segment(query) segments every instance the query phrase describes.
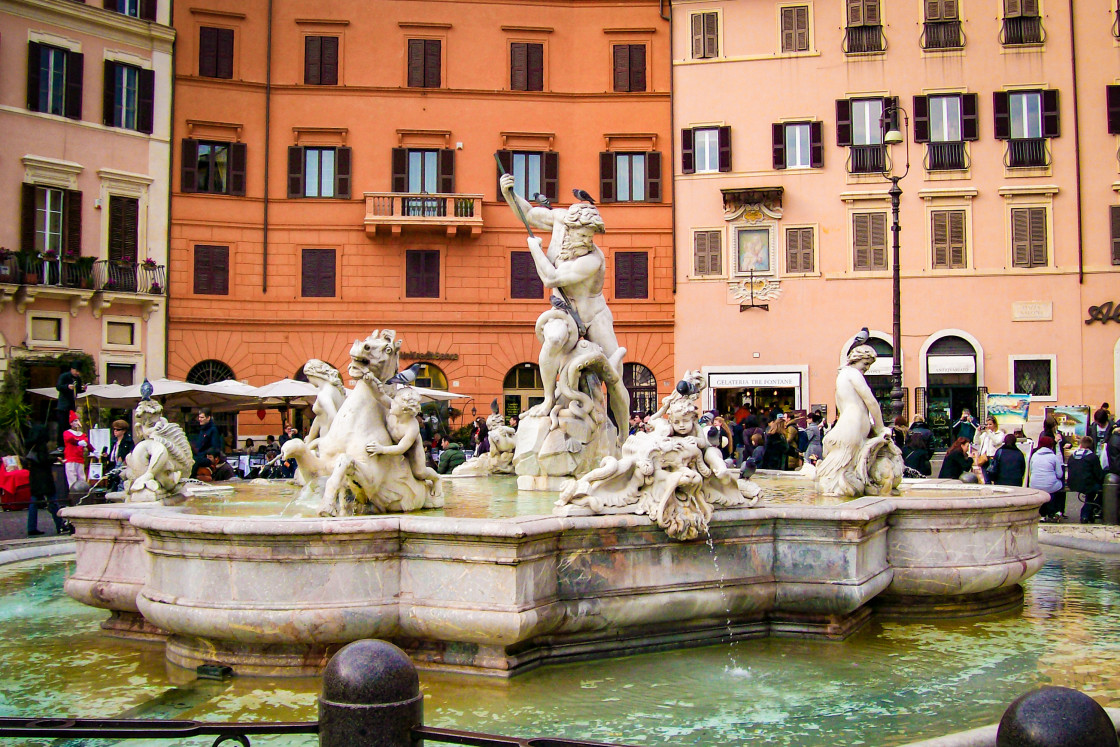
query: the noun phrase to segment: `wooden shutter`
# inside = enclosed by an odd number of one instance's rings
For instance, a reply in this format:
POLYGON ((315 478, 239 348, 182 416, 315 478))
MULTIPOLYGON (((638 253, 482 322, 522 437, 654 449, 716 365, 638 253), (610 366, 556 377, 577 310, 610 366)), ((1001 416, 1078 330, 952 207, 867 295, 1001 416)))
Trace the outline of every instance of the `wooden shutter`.
POLYGON ((634 92, 643 92, 647 90, 646 73, 647 75, 646 62, 646 46, 642 44, 629 45, 629 91, 634 92))
POLYGON ((841 99, 836 101, 836 121, 837 119, 836 131, 837 145, 843 147, 851 146, 852 142, 852 126, 851 101, 847 99, 841 99))
POLYGON ((630 45, 618 44, 613 47, 613 83, 614 91, 619 92, 627 92, 631 90, 630 85, 630 45))
POLYGON ((694 130, 690 128, 684 128, 681 132, 681 142, 682 174, 688 174, 695 173, 695 159, 694 136, 694 130))
POLYGON ((217 44, 216 77, 226 79, 233 79, 234 33, 233 29, 226 29, 217 29, 217 44))
POLYGON ((27 84, 27 93, 26 97, 27 109, 31 111, 39 111, 40 68, 41 64, 41 45, 36 42, 28 42, 27 84))
POLYGON ((722 126, 718 128, 718 160, 720 172, 730 172, 732 168, 731 137, 731 130, 730 126, 722 126))
POLYGON ((246 192, 246 173, 247 145, 243 143, 230 143, 229 148, 229 195, 244 196, 246 192))
POLYGON ((439 288, 439 263, 440 255, 438 250, 406 250, 406 297, 423 298, 436 298, 440 297, 439 288))
POLYGON ((420 39, 408 39, 407 66, 407 87, 424 87, 424 40, 420 39))
POLYGON ((794 20, 795 24, 795 51, 809 51, 809 8, 806 6, 799 6, 795 8, 794 20))
MULTIPOLYGON (((501 167, 501 172, 508 173, 512 173, 512 151, 506 150, 498 150, 495 155, 501 167)), ((499 201, 505 200, 501 188, 500 181, 501 173, 499 172, 496 177, 496 194, 499 201)), ((545 195, 549 197, 553 197, 546 189, 545 195)), ((526 199, 532 198, 532 195, 524 195, 526 199)))
POLYGON ((932 267, 937 268, 947 268, 949 264, 949 211, 939 211, 932 212, 932 267))
POLYGON ((871 26, 875 26, 880 25, 881 21, 880 4, 880 0, 863 0, 864 25, 871 26))
POLYGON ((320 84, 325 85, 338 85, 339 60, 339 38, 335 36, 326 36, 321 38, 321 59, 320 84))
POLYGON ((925 96, 914 96, 912 106, 914 122, 914 139, 916 143, 928 143, 930 139, 929 106, 929 98, 925 96))
POLYGON ((870 269, 871 222, 872 214, 864 213, 855 213, 853 217, 853 270, 864 271, 870 269))
POLYGON ((218 39, 218 29, 210 27, 199 27, 199 44, 198 75, 204 77, 217 77, 218 39))
POLYGON ((408 157, 408 151, 404 148, 393 148, 391 152, 391 191, 395 193, 406 193, 408 190, 407 171, 408 157))
POLYGON ((112 261, 120 261, 124 259, 125 231, 124 203, 127 199, 117 196, 109 196, 109 227, 108 250, 108 259, 112 261))
POLYGON ((965 211, 961 210, 948 211, 948 256, 950 268, 962 268, 966 267, 965 244, 965 211))
POLYGON ((63 251, 66 256, 76 257, 81 255, 82 219, 82 192, 75 190, 65 190, 64 211, 65 229, 63 251))
POLYGON ((155 21, 157 18, 157 0, 140 0, 139 7, 139 16, 142 20, 155 21))
POLYGON ((424 87, 430 87, 437 88, 441 87, 441 40, 424 40, 424 87))
POLYGON ((1029 241, 1030 263, 1032 267, 1045 267, 1048 263, 1048 255, 1046 237, 1046 212, 1044 207, 1029 208, 1029 225, 1030 237, 1029 241))
POLYGON ((925 20, 928 22, 944 20, 943 19, 941 0, 925 0, 925 20))
POLYGON ((194 248, 193 261, 193 293, 198 294, 208 294, 212 293, 213 282, 212 277, 212 265, 210 254, 211 247, 197 244, 194 248))
MULTIPOLYGON (((543 170, 542 179, 542 189, 543 193, 547 198, 555 200, 559 198, 558 175, 558 152, 552 151, 542 153, 542 166, 543 170)), ((499 192, 499 198, 501 198, 500 191, 499 192)))
POLYGON ((1120 265, 1120 206, 1110 206, 1110 226, 1111 248, 1111 263, 1114 265, 1120 265))
POLYGON ((194 251, 194 294, 229 295, 229 247, 225 246, 196 245, 194 251))
POLYGON ((807 227, 803 228, 792 228, 786 230, 786 271, 790 273, 805 273, 812 272, 814 268, 813 245, 813 236, 814 232, 812 228, 807 227))
POLYGON ((336 150, 336 169, 335 196, 342 199, 351 199, 351 193, 352 149, 349 147, 338 147, 336 150))
POLYGON ((304 69, 305 84, 310 85, 317 85, 321 84, 322 72, 322 37, 318 36, 307 36, 305 39, 305 71, 304 69))
POLYGON ((616 199, 616 158, 614 153, 610 152, 600 152, 599 156, 600 164, 600 198, 601 202, 614 202, 616 199))
POLYGON ((528 63, 527 44, 516 42, 511 44, 511 82, 510 84, 511 90, 518 90, 523 91, 528 90, 528 63))
POLYGON ((181 181, 180 192, 185 193, 192 193, 198 191, 197 176, 198 146, 198 140, 183 138, 181 149, 181 181))
POLYGON ((455 150, 451 149, 440 149, 438 152, 438 188, 440 193, 447 194, 453 194, 455 191, 455 150))
POLYGON ((1030 267, 1030 208, 1013 208, 1011 212, 1012 222, 1012 231, 1013 267, 1030 267))
POLYGON ((663 198, 662 173, 662 166, 661 153, 657 151, 650 151, 645 154, 646 166, 645 170, 646 178, 646 201, 653 202, 660 202, 663 198))
POLYGON ((304 196, 305 191, 304 178, 304 148, 297 146, 290 146, 288 149, 288 184, 287 197, 290 199, 304 196))
POLYGON ((887 242, 886 213, 871 213, 870 218, 870 253, 871 269, 878 270, 887 269, 887 242))
POLYGON ((537 43, 532 43, 527 45, 527 58, 526 62, 527 72, 527 90, 532 91, 543 91, 543 44, 537 43))
POLYGON ((23 183, 21 199, 21 231, 20 250, 28 252, 34 251, 35 246, 36 188, 34 184, 23 183))
POLYGON ((1010 109, 1010 94, 1006 91, 994 91, 993 97, 994 135, 996 139, 1006 140, 1011 138, 1010 109))
POLYGON ((785 53, 797 51, 796 16, 797 8, 791 7, 785 7, 781 9, 780 21, 781 43, 781 51, 785 53))
POLYGON ((1023 15, 1022 8, 1022 4, 1021 0, 1004 0, 1004 17, 1006 18, 1019 17, 1023 15))
POLYGON ((781 123, 776 123, 772 125, 772 165, 774 169, 786 169, 785 125, 781 123))
POLYGON ((1120 85, 1108 85, 1106 89, 1107 126, 1109 134, 1120 134, 1120 85))
POLYGON ((137 128, 141 133, 152 134, 154 130, 154 107, 155 75, 154 70, 140 69, 139 74, 138 97, 137 128))
POLYGON ((810 164, 811 168, 823 168, 823 123, 819 121, 814 121, 810 123, 810 164))
POLYGON ((961 114, 961 126, 962 140, 967 141, 976 141, 979 137, 978 112, 978 95, 974 93, 961 94, 960 100, 961 114))
POLYGON ((1060 136, 1059 90, 1049 89, 1041 91, 1042 115, 1042 135, 1046 138, 1056 138, 1060 136))
POLYGON ((718 56, 718 14, 714 12, 708 12, 704 14, 704 58, 713 58, 718 56))
POLYGON ((641 299, 648 298, 648 254, 644 252, 625 252, 615 252, 615 298, 622 299, 641 299))
POLYGON ((336 293, 336 253, 334 249, 310 249, 304 248, 301 254, 301 296, 306 297, 334 297, 336 293))
POLYGON ((699 231, 693 234, 694 265, 693 272, 693 276, 703 276, 711 274, 709 259, 709 237, 711 232, 699 231))
POLYGON ((517 299, 541 299, 544 294, 544 286, 537 272, 531 253, 527 251, 512 251, 511 256, 511 287, 510 297, 517 299))
POLYGON ((691 17, 692 58, 699 59, 704 57, 704 13, 693 13, 691 17))
POLYGON ((115 103, 116 95, 116 71, 117 63, 105 59, 103 66, 104 73, 103 88, 103 124, 108 127, 118 126, 115 103))
POLYGON ((864 14, 864 5, 863 0, 847 0, 847 27, 854 27, 861 26, 865 24, 864 14))
POLYGON ((134 263, 138 261, 139 225, 139 200, 134 198, 120 198, 123 204, 121 219, 122 223, 122 233, 123 241, 120 259, 125 262, 134 263))
POLYGON ((84 55, 71 51, 66 52, 66 73, 65 116, 72 119, 82 119, 82 101, 83 79, 84 55))
POLYGON ((1031 17, 1035 17, 1039 16, 1040 9, 1039 8, 1039 0, 1020 0, 1023 16, 1031 17))

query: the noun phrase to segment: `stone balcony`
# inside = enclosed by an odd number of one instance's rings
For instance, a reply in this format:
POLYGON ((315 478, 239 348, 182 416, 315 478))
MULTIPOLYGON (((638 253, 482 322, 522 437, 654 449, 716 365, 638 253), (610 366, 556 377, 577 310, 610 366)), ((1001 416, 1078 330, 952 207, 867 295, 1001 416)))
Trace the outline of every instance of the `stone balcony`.
POLYGON ((100 317, 115 301, 140 302, 145 321, 153 310, 159 307, 166 292, 166 269, 164 265, 146 262, 96 260, 89 258, 66 259, 19 253, 9 253, 0 260, 0 309, 11 300, 21 315, 37 299, 60 299, 68 302, 70 314, 76 317, 82 308, 90 307, 95 317, 100 317))
POLYGON ((449 238, 461 234, 473 237, 480 235, 483 227, 482 208, 483 194, 448 194, 432 193, 418 194, 383 192, 365 192, 364 196, 366 208, 364 222, 366 233, 372 237, 382 231, 398 236, 403 230, 444 230, 449 238))

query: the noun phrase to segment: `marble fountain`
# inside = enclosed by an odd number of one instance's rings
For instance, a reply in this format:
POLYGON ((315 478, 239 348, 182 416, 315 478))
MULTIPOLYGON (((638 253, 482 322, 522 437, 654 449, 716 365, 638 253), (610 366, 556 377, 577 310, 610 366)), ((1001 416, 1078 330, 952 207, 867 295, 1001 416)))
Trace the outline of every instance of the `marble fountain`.
POLYGON ((351 390, 310 363, 322 387, 309 440, 287 442, 284 452, 299 461, 300 510, 226 511, 190 494, 183 482, 182 434, 161 418, 156 403, 140 403, 136 420, 142 443, 130 460, 125 502, 67 508, 63 514, 76 525, 77 567, 64 586, 70 597, 111 613, 102 628, 112 636, 163 641, 166 660, 181 667, 220 663, 243 675, 305 675, 319 672, 335 649, 358 638, 386 638, 409 652, 421 668, 506 676, 549 663, 768 636, 845 639, 877 616, 896 619, 984 615, 1020 606, 1023 582, 1044 564, 1037 537, 1038 507, 1049 497, 1040 491, 933 481, 902 481, 901 460, 862 375, 875 354, 865 346, 855 348, 837 378, 838 422, 825 441, 826 457, 817 475, 744 475, 725 466, 698 415, 699 376, 687 373, 652 419, 652 431, 620 439, 607 414, 624 423, 628 406, 620 378, 623 358, 602 293, 603 258, 591 239, 603 224, 592 204, 578 203, 567 210, 531 207, 502 179, 508 202, 529 227, 553 230, 548 253, 534 236, 528 242, 542 280, 557 294, 537 323, 547 401, 527 413, 516 433, 496 425, 491 454, 445 479, 424 466, 409 370, 398 371, 399 341, 392 330, 379 330, 350 349, 351 390), (553 510, 515 510, 488 517, 454 515, 456 486, 510 485, 515 480, 523 496, 560 497, 553 510))

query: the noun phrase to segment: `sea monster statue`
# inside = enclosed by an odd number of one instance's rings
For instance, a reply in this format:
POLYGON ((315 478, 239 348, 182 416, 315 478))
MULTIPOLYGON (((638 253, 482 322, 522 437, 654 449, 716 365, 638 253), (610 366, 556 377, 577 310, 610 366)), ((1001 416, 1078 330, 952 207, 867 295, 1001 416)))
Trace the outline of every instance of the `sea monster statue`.
POLYGON ((492 474, 512 474, 514 470, 513 461, 516 445, 516 430, 506 425, 503 417, 499 410, 497 398, 491 402, 491 414, 486 420, 489 445, 489 451, 456 467, 452 472, 452 476, 478 476, 492 474))
POLYGON ((126 457, 125 490, 128 502, 140 502, 161 501, 168 506, 180 503, 188 496, 185 479, 189 477, 193 461, 191 447, 182 428, 162 417, 162 405, 151 399, 149 391, 147 396, 138 403, 134 411, 134 419, 137 444, 126 457))

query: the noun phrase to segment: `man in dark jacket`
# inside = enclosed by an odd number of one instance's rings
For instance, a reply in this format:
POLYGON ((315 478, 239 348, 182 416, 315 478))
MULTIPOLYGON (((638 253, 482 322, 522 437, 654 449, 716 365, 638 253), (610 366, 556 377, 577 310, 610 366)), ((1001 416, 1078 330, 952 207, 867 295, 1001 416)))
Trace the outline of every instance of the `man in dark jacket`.
POLYGON ((27 510, 27 536, 43 535, 42 531, 37 529, 38 505, 46 504, 54 522, 57 535, 67 532, 67 523, 57 515, 59 508, 56 496, 56 487, 52 471, 52 463, 47 446, 47 431, 45 425, 37 424, 32 426, 28 442, 28 450, 24 458, 25 465, 29 472, 31 500, 27 510))
POLYGON ((1002 445, 990 459, 985 471, 986 478, 990 484, 1018 487, 1022 487, 1027 465, 1025 457, 1017 445, 1017 438, 1015 434, 1006 434, 1002 445))
POLYGON ((76 362, 71 362, 67 371, 61 374, 56 385, 56 389, 59 393, 55 408, 55 415, 58 426, 57 443, 61 445, 62 435, 70 426, 70 413, 77 410, 76 396, 84 390, 81 373, 76 362))
POLYGON ((1101 517, 1101 493, 1104 475, 1099 459, 1094 450, 1094 440, 1092 436, 1083 436, 1080 441, 1080 447, 1070 456, 1067 466, 1067 480, 1069 489, 1084 495, 1084 502, 1080 520, 1083 525, 1093 523, 1101 517))
POLYGON ((909 435, 914 435, 918 436, 924 440, 927 449, 932 453, 933 449, 933 433, 926 423, 923 416, 919 415, 915 415, 909 431, 909 435))
POLYGON ((214 423, 209 408, 202 408, 198 415, 200 430, 191 444, 195 459, 191 474, 192 478, 196 477, 199 468, 209 465, 208 453, 213 450, 221 451, 223 445, 221 433, 216 423, 214 423))
POLYGON ((447 442, 443 451, 441 452, 436 470, 440 474, 450 474, 454 468, 462 464, 466 461, 466 457, 458 443, 454 442, 447 442))

